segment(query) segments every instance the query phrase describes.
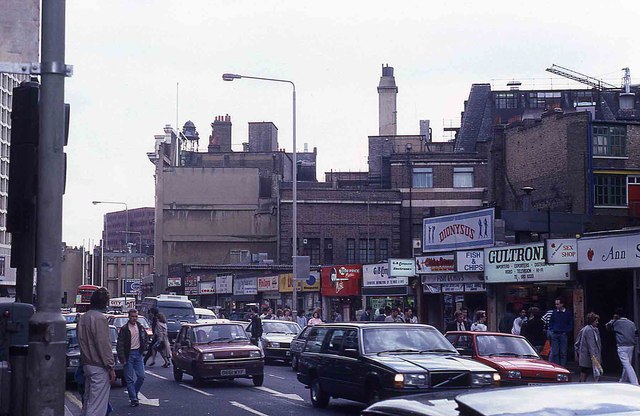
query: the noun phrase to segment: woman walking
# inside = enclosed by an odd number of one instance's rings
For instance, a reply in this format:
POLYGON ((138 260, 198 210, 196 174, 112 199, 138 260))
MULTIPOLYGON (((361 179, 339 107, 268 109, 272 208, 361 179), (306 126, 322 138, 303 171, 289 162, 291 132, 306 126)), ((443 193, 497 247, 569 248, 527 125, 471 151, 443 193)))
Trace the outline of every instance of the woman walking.
POLYGON ((585 382, 590 374, 593 374, 594 381, 598 381, 603 371, 601 364, 601 340, 598 328, 599 318, 597 314, 590 312, 587 316, 587 324, 579 331, 574 345, 576 354, 580 368, 580 382, 585 382))
POLYGON ((157 319, 157 322, 155 330, 155 334, 156 340, 152 347, 153 351, 152 356, 152 361, 149 366, 155 365, 155 361, 156 355, 159 351, 164 361, 162 367, 166 368, 170 366, 170 359, 171 357, 166 317, 160 312, 156 315, 157 319))

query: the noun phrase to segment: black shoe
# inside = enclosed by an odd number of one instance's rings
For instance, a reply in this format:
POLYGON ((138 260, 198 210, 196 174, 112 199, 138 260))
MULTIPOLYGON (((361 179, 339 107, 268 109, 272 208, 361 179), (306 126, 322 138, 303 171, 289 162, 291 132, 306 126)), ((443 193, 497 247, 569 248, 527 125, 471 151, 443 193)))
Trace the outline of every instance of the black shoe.
POLYGON ((131 407, 135 407, 139 406, 139 401, 137 400, 131 400, 131 407))

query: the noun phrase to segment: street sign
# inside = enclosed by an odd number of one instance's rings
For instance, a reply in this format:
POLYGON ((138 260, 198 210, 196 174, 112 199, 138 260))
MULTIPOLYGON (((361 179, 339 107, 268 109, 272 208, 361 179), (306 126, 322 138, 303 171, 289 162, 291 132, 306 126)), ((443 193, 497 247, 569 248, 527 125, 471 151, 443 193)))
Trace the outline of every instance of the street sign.
POLYGON ((134 295, 141 292, 141 279, 123 279, 122 284, 123 285, 122 290, 122 294, 130 295, 134 295))

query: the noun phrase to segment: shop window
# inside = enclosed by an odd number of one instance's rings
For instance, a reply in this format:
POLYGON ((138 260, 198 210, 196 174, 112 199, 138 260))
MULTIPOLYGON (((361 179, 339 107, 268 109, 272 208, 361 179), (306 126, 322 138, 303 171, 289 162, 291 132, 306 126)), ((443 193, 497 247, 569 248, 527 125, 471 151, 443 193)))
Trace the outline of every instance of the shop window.
POLYGON ((413 188, 433 188, 433 173, 432 168, 413 168, 412 183, 413 188))
POLYGON ((355 239, 347 239, 347 249, 346 251, 347 263, 354 263, 356 262, 355 257, 356 252, 355 245, 355 239))
POLYGON ((622 157, 626 156, 626 147, 627 135, 626 126, 593 126, 592 142, 593 144, 593 152, 594 156, 605 156, 622 157))
POLYGON ((389 257, 388 244, 388 240, 386 239, 380 239, 379 242, 379 254, 378 261, 387 261, 389 257))
POLYGON ((595 205, 600 206, 627 206, 627 183, 626 176, 620 175, 595 175, 595 205))
POLYGON ((453 178, 453 188, 470 188, 474 186, 474 172, 473 167, 454 167, 453 178))

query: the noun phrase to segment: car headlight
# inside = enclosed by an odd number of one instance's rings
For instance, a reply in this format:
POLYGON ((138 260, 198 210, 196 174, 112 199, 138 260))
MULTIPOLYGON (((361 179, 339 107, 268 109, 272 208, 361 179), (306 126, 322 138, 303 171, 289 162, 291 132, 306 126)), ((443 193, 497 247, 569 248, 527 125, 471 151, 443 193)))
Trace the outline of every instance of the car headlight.
POLYGON ((569 381, 569 375, 567 374, 557 374, 556 379, 561 382, 565 382, 569 381))
POLYGON ((250 353, 249 357, 252 358, 261 358, 262 356, 261 352, 259 351, 250 351, 250 353))
POLYGON ((267 345, 269 347, 275 348, 279 348, 280 347, 280 343, 278 342, 268 342, 267 345))
POLYGON ((485 386, 493 384, 494 381, 496 381, 493 373, 472 373, 472 377, 471 382, 472 386, 485 386))
POLYGON ((404 374, 404 385, 409 386, 422 386, 427 384, 427 379, 428 381, 426 374, 404 374))
POLYGON ((507 377, 513 379, 521 379, 522 377, 521 372, 516 370, 509 370, 511 371, 507 371, 507 377))
POLYGON ((78 367, 80 363, 78 358, 71 358, 73 359, 69 359, 68 364, 69 367, 78 367))
POLYGON ((215 357, 214 353, 204 353, 202 356, 203 361, 212 361, 216 358, 215 357))

